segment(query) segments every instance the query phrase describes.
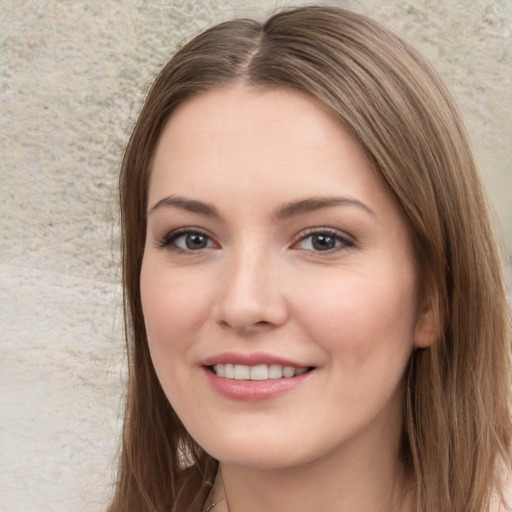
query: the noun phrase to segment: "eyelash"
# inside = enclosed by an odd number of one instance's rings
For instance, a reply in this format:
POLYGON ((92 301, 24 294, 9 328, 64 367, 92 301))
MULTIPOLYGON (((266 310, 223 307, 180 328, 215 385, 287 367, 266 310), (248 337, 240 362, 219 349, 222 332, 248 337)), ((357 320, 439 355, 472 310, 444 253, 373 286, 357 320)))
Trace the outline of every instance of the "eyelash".
MULTIPOLYGON (((294 249, 308 251, 316 253, 324 253, 328 254, 353 247, 355 244, 351 238, 335 229, 323 227, 324 228, 311 228, 302 233, 295 242, 292 243, 291 248, 294 249), (300 243, 316 235, 326 235, 334 239, 336 246, 332 248, 324 250, 316 250, 297 247, 300 243)), ((184 249, 175 245, 176 240, 183 236, 190 235, 195 235, 203 237, 210 243, 213 239, 207 232, 197 228, 181 228, 166 235, 158 242, 157 246, 162 249, 166 248, 176 252, 188 254, 201 251, 202 247, 196 250, 190 249, 184 249)))
POLYGON ((197 228, 182 228, 175 231, 173 231, 164 236, 158 243, 158 248, 164 249, 165 248, 172 250, 176 252, 185 253, 192 253, 197 251, 190 249, 184 249, 179 247, 175 245, 176 240, 183 236, 190 235, 195 235, 205 237, 208 241, 212 241, 212 237, 206 232, 197 228))
POLYGON ((327 235, 328 237, 332 237, 337 245, 333 248, 321 251, 319 250, 315 251, 310 249, 306 249, 296 248, 299 250, 304 250, 319 253, 331 254, 341 250, 345 250, 354 246, 355 244, 353 240, 348 236, 339 231, 332 228, 323 227, 321 228, 311 228, 302 233, 301 234, 297 241, 292 244, 292 248, 293 248, 302 242, 316 235, 327 235))

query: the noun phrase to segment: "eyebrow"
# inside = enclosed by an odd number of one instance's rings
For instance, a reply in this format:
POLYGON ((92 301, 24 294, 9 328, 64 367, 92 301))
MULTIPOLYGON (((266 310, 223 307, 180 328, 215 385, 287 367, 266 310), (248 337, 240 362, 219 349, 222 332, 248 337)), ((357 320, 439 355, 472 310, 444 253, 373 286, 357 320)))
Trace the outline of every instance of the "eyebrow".
MULTIPOLYGON (((275 217, 279 220, 302 215, 323 209, 335 206, 354 206, 360 208, 375 217, 375 213, 367 205, 360 201, 349 197, 313 197, 295 201, 287 202, 275 210, 275 217)), ((196 200, 189 199, 182 196, 169 196, 161 199, 147 211, 147 215, 163 207, 173 207, 208 216, 209 217, 220 217, 216 208, 211 204, 196 200)))
POLYGON ((285 219, 294 216, 302 215, 333 206, 354 206, 362 209, 373 216, 376 214, 367 205, 360 201, 349 197, 314 197, 286 203, 279 207, 276 212, 276 217, 279 219, 285 219))
POLYGON ((169 196, 160 200, 148 210, 147 215, 149 215, 156 210, 166 206, 174 207, 201 214, 211 217, 220 217, 216 209, 213 205, 200 201, 189 199, 182 196, 169 196))

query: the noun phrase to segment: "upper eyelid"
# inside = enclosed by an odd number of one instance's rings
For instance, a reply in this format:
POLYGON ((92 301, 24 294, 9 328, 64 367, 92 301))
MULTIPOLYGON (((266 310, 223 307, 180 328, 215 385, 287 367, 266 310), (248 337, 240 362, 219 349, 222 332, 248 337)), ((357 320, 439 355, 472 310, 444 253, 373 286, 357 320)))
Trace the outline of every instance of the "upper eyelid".
POLYGON ((321 227, 308 228, 300 232, 296 237, 294 243, 310 236, 317 234, 327 233, 342 239, 355 243, 354 237, 346 232, 335 228, 325 226, 321 227))
POLYGON ((320 227, 318 228, 311 228, 298 234, 294 241, 290 244, 290 249, 309 253, 313 253, 316 255, 322 255, 325 257, 339 253, 356 247, 356 241, 354 237, 343 231, 328 227, 320 227), (312 236, 317 234, 327 234, 335 238, 339 245, 330 249, 319 251, 309 248, 300 247, 300 244, 312 236))
MULTIPOLYGON (((353 236, 341 230, 332 227, 324 226, 306 228, 301 231, 295 236, 290 244, 291 247, 310 236, 323 233, 327 233, 351 244, 355 244, 355 240, 353 236)), ((162 237, 157 240, 157 247, 165 247, 173 241, 181 236, 189 234, 199 234, 206 237, 218 245, 221 245, 214 236, 205 229, 194 226, 189 226, 185 227, 177 228, 168 232, 162 237)))
POLYGON ((166 233, 163 237, 159 237, 156 242, 157 248, 165 248, 174 241, 181 236, 189 234, 199 234, 206 237, 215 243, 218 244, 215 238, 207 231, 201 228, 191 226, 189 227, 177 228, 166 233))

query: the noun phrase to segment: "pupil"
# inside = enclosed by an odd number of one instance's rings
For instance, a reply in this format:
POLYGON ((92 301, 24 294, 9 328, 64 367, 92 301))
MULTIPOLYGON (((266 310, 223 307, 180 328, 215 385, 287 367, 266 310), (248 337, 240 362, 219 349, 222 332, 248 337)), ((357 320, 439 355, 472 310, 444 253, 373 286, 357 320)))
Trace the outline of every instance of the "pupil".
POLYGON ((324 251, 331 249, 335 247, 335 240, 333 236, 324 234, 320 234, 314 236, 312 240, 312 244, 315 250, 324 251))
POLYGON ((187 249, 191 249, 192 250, 205 248, 207 243, 206 238, 205 236, 198 234, 191 234, 193 235, 188 235, 186 238, 186 243, 187 249))

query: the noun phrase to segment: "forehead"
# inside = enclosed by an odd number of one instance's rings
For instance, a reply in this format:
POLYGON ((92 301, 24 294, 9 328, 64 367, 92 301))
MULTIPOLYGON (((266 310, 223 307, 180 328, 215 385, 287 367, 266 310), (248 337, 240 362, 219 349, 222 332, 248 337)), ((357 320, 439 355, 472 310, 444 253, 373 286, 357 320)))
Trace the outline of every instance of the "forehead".
POLYGON ((173 139, 181 145, 185 143, 195 144, 200 136, 204 148, 217 148, 228 143, 230 137, 232 143, 247 148, 254 142, 264 142, 268 144, 270 140, 282 144, 305 143, 313 144, 321 141, 325 144, 332 143, 337 131, 341 131, 342 127, 333 114, 317 99, 300 91, 282 87, 273 89, 237 84, 225 87, 221 87, 195 95, 177 107, 171 116, 160 139, 160 148, 163 138, 166 145, 172 144, 173 139))
POLYGON ((380 186, 362 150, 332 113, 316 99, 304 93, 290 89, 264 89, 235 85, 212 90, 195 96, 178 107, 169 120, 161 136, 153 162, 151 189, 155 188, 156 182, 174 180, 195 189, 206 180, 211 184, 241 185, 245 177, 248 186, 254 190, 261 181, 268 188, 293 183, 295 187, 303 183, 307 189, 316 188, 316 193, 323 194, 326 187, 332 186, 333 176, 373 188, 380 186))
MULTIPOLYGON (((169 197, 183 198, 212 206, 219 216, 232 225, 246 229, 275 217, 275 213, 286 205, 313 198, 340 198, 361 203, 375 214, 375 222, 389 227, 389 235, 393 240, 410 239, 409 227, 404 215, 378 177, 364 152, 339 120, 326 107, 313 97, 291 89, 262 89, 237 85, 212 90, 193 97, 176 109, 164 129, 155 154, 149 187, 148 208, 169 197)), ((347 216, 356 210, 345 209, 347 216)))

